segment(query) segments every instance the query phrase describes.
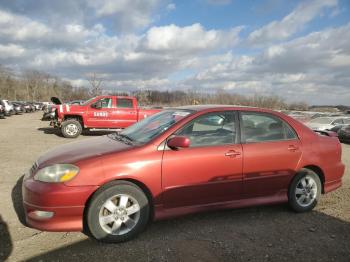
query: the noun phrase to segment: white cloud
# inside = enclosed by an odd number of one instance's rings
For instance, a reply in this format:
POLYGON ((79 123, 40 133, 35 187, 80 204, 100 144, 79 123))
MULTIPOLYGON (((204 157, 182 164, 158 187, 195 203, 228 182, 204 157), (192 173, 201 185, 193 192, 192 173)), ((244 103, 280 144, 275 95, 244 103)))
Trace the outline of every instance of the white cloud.
POLYGON ((287 39, 299 31, 309 22, 319 15, 322 10, 326 8, 337 8, 337 0, 311 0, 303 2, 296 7, 293 11, 286 16, 280 21, 274 21, 261 28, 254 31, 249 35, 248 39, 248 43, 259 46, 287 39))
POLYGON ((231 0, 207 0, 208 3, 214 5, 227 5, 231 3, 233 1, 231 0))
POLYGON ((88 5, 94 9, 97 17, 107 17, 111 19, 114 23, 116 29, 124 31, 131 31, 135 29, 143 28, 149 25, 152 21, 151 16, 160 3, 160 0, 146 0, 148 1, 140 0, 98 0, 100 1, 92 0, 88 0, 88 5))
POLYGON ((0 10, 0 34, 1 38, 5 38, 6 40, 15 41, 21 41, 29 39, 36 39, 41 38, 47 34, 49 30, 46 25, 32 20, 26 17, 12 14, 8 12, 0 10))
POLYGON ((239 33, 242 28, 240 27, 234 28, 228 31, 216 30, 206 30, 199 24, 197 23, 190 26, 183 27, 179 27, 173 24, 168 26, 156 27, 151 28, 146 34, 143 45, 146 50, 183 53, 202 51, 207 51, 216 48, 225 48, 234 46, 239 41, 239 33))
POLYGON ((172 11, 176 9, 176 7, 175 3, 169 3, 166 7, 166 8, 168 11, 172 11))
POLYGON ((272 95, 273 94, 282 96, 290 100, 304 100, 310 103, 348 104, 350 97, 350 46, 347 39, 350 39, 350 24, 336 28, 330 28, 319 32, 315 32, 288 42, 266 48, 261 53, 253 55, 234 55, 230 52, 224 57, 218 58, 217 63, 195 75, 195 77, 187 79, 185 86, 200 86, 204 89, 212 89, 218 86, 235 92, 250 94, 257 92, 261 92, 272 95))
POLYGON ((16 58, 21 56, 24 55, 25 51, 25 49, 21 46, 13 44, 4 45, 0 44, 0 59, 16 58))

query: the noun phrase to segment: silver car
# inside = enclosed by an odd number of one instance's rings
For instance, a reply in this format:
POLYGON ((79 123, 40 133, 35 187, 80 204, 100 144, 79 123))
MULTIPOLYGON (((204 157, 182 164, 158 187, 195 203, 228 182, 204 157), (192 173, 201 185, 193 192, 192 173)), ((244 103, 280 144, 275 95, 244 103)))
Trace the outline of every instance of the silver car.
POLYGON ((313 119, 306 123, 306 125, 310 128, 314 130, 324 131, 325 130, 329 130, 336 126, 341 126, 350 124, 350 117, 343 116, 339 116, 337 117, 320 117, 313 119))

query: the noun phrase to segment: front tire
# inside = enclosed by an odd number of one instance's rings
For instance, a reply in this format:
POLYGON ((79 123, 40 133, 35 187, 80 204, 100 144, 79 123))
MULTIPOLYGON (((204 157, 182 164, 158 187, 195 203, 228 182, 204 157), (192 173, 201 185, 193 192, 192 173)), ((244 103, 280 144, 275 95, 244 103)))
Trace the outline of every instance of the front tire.
POLYGON ((294 178, 291 183, 289 188, 288 195, 289 204, 293 210, 300 213, 310 211, 316 206, 319 200, 321 194, 322 186, 319 176, 313 171, 308 169, 302 169, 294 178))
POLYGON ((86 213, 86 223, 90 234, 96 239, 103 242, 115 243, 127 241, 133 238, 145 229, 149 220, 149 213, 150 211, 148 198, 138 186, 132 183, 125 181, 115 181, 106 186, 101 188, 92 198, 86 213))
POLYGON ((79 136, 82 132, 82 126, 78 120, 72 119, 68 119, 63 122, 61 126, 61 131, 64 137, 69 138, 75 138, 79 136))

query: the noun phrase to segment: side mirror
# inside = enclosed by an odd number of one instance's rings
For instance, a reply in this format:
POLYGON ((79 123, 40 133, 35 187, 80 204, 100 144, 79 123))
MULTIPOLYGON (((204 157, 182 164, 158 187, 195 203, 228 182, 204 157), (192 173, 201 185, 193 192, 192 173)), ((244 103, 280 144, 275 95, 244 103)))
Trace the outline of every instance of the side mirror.
POLYGON ((177 136, 170 138, 167 142, 167 146, 171 148, 172 149, 184 148, 188 148, 190 145, 190 139, 188 137, 182 136, 177 136))
POLYGON ((97 101, 97 102, 91 105, 91 107, 97 109, 101 109, 102 107, 102 102, 101 101, 97 101))

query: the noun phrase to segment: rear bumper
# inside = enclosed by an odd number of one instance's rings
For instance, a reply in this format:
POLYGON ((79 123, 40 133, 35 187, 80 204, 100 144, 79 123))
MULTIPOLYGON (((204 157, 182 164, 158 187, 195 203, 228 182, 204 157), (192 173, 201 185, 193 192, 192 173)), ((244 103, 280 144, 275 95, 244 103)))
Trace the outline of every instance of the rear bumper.
POLYGON ((331 178, 332 179, 326 179, 324 186, 324 193, 328 193, 335 190, 340 187, 341 187, 342 183, 342 178, 344 174, 345 170, 345 165, 341 163, 329 170, 327 170, 327 175, 328 173, 331 178))
POLYGON ((83 216, 85 204, 90 196, 97 188, 97 186, 70 187, 63 184, 52 184, 39 182, 32 179, 28 179, 23 181, 22 189, 24 209, 28 226, 45 231, 81 231, 83 228, 83 216), (37 215, 36 211, 45 211, 53 215, 50 217, 41 217, 37 215))

